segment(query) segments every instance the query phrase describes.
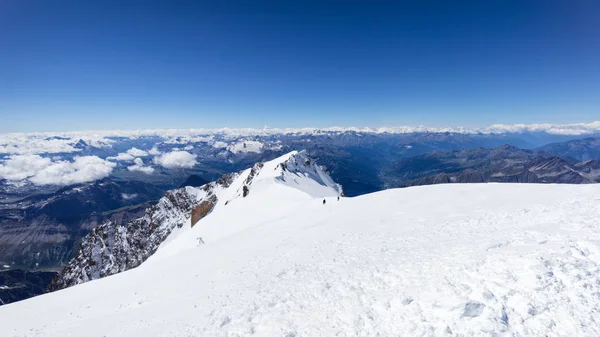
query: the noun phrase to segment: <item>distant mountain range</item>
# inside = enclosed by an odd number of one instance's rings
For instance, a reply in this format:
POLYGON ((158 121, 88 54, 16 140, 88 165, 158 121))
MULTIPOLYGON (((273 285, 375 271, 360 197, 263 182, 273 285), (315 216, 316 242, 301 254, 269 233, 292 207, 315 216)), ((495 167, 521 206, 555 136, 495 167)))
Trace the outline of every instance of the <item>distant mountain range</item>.
POLYGON ((600 182, 600 161, 594 160, 573 163, 555 156, 550 156, 546 153, 519 149, 511 146, 503 146, 498 148, 488 149, 467 149, 458 151, 436 152, 401 160, 393 168, 405 173, 402 177, 401 187, 447 183, 472 183, 495 182, 530 183, 557 183, 578 184, 595 183, 600 182))
POLYGON ((555 143, 548 144, 538 148, 539 151, 545 152, 569 160, 579 161, 594 160, 600 159, 600 138, 586 138, 584 139, 578 139, 565 142, 555 143))

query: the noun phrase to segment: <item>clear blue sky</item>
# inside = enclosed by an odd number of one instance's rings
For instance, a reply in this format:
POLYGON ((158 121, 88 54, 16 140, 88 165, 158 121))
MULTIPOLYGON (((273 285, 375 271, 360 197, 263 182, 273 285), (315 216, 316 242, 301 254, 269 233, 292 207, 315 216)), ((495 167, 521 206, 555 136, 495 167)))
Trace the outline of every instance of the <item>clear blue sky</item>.
POLYGON ((378 126, 382 125, 475 126, 495 123, 580 122, 600 119, 600 1, 424 1, 264 1, 92 1, 7 0, 0 2, 0 132, 99 129, 217 127, 378 126))

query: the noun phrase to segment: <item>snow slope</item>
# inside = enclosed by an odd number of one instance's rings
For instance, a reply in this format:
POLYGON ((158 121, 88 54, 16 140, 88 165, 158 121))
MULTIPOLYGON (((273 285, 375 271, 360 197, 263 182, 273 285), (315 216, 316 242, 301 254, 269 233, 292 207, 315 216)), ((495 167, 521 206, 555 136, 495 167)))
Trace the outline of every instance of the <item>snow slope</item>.
MULTIPOLYGON (((169 191, 154 205, 147 208, 143 217, 125 222, 106 222, 95 228, 81 240, 77 253, 51 282, 47 289, 54 291, 119 273, 138 266, 145 261, 159 249, 183 234, 201 219, 208 215, 218 220, 216 228, 220 235, 239 230, 245 224, 238 221, 236 225, 230 225, 224 229, 218 225, 220 213, 238 214, 237 199, 243 199, 245 209, 264 209, 264 202, 268 202, 272 198, 281 205, 276 212, 261 212, 260 220, 264 221, 294 206, 296 201, 329 196, 337 196, 342 194, 341 187, 332 180, 322 167, 315 164, 305 151, 294 151, 266 163, 257 163, 252 167, 237 173, 229 173, 215 181, 196 188, 189 186, 169 191)), ((193 245, 198 241, 197 237, 186 236, 187 241, 174 245, 176 252, 181 247, 193 245)))
MULTIPOLYGON (((407 336, 596 336, 600 335, 600 216, 600 185, 459 184, 427 186, 385 191, 354 198, 327 197, 327 204, 292 187, 300 175, 284 175, 285 184, 266 178, 256 180, 248 197, 231 201, 227 212, 214 211, 192 228, 182 232, 161 247, 153 257, 139 267, 119 274, 56 292, 0 307, 0 336, 407 336), (205 244, 198 244, 196 237, 203 237, 205 244)), ((270 172, 266 166, 260 172, 270 172)))
POLYGON ((321 202, 322 198, 336 198, 343 194, 341 186, 335 183, 328 174, 309 157, 306 152, 294 151, 268 162, 257 164, 253 167, 235 175, 231 185, 226 188, 217 188, 213 190, 218 200, 211 214, 199 222, 198 226, 192 228, 185 226, 172 234, 148 261, 152 261, 176 254, 185 249, 196 248, 200 237, 204 243, 209 243, 218 239, 252 227, 275 221, 301 210, 306 203, 311 204, 321 202), (248 188, 247 196, 243 197, 243 186, 248 188))

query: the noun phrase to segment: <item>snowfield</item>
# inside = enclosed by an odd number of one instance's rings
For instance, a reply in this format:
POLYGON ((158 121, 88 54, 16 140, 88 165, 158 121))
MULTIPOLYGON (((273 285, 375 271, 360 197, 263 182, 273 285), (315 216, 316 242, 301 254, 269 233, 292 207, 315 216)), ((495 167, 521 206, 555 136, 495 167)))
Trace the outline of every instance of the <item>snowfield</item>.
MULTIPOLYGON (((337 201, 335 186, 315 183, 310 175, 289 176, 284 180, 267 176, 254 182, 250 194, 214 211, 195 226, 175 233, 149 260, 136 269, 60 291, 0 307, 0 336, 271 336, 288 337, 313 336, 600 336, 600 185, 457 184, 390 190, 337 201), (325 193, 327 204, 321 204, 325 193)), ((262 171, 275 170, 267 163, 262 171)))

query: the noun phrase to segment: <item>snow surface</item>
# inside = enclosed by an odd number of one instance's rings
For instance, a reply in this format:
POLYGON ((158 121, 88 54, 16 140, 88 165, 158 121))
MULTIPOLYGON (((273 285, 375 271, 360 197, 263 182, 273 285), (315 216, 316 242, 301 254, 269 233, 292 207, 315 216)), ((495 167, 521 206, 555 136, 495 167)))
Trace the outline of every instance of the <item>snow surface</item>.
MULTIPOLYGON (((313 202, 314 198, 336 197, 342 194, 341 186, 334 182, 329 175, 310 158, 305 151, 293 151, 271 161, 257 165, 234 175, 233 180, 229 186, 225 188, 219 185, 213 187, 212 192, 217 198, 217 202, 210 216, 202 219, 201 226, 195 226, 193 234, 188 234, 190 226, 184 226, 175 230, 163 243, 160 249, 148 260, 152 260, 166 256, 170 256, 177 253, 183 248, 196 247, 200 236, 205 243, 242 230, 252 226, 257 225, 257 221, 240 221, 240 213, 251 219, 255 218, 259 220, 258 224, 276 220, 293 212, 307 202, 313 202), (244 186, 248 187, 249 193, 247 197, 242 196, 244 186), (229 223, 225 227, 220 224, 229 223), (273 196, 279 200, 273 201, 273 196)), ((196 200, 201 200, 204 196, 201 192, 196 200)))
MULTIPOLYGON (((136 269, 53 293, 0 307, 0 336, 393 336, 600 336, 600 279, 600 185, 467 184, 437 185, 385 191, 353 198, 326 197, 327 202, 293 186, 292 175, 281 179, 266 172, 278 170, 264 166, 256 178, 247 197, 235 199, 220 211, 216 209, 196 225, 166 243, 153 257, 136 269), (202 237, 205 244, 198 244, 197 237, 202 237)), ((307 176, 294 174, 301 185, 307 176)))

